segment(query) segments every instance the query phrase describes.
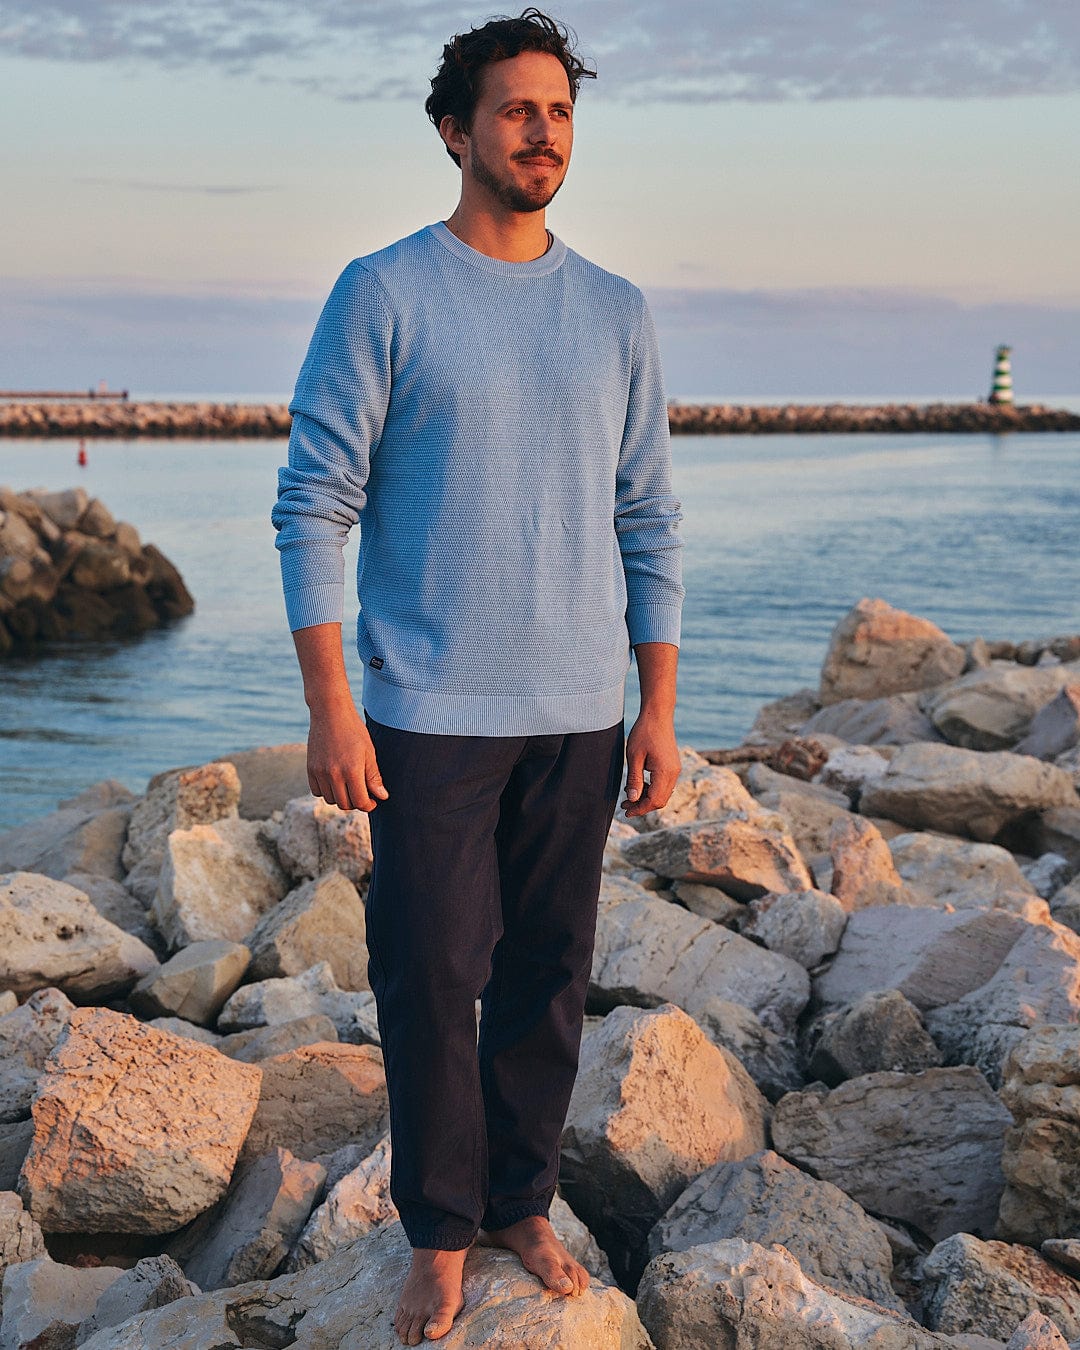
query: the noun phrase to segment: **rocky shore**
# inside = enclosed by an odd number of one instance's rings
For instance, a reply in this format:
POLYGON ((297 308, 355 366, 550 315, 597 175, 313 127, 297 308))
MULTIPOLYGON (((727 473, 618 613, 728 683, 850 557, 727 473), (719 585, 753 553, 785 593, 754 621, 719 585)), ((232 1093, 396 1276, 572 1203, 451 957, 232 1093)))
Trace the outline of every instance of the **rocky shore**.
MULTIPOLYGON (((608 844, 581 1068, 566 1127, 554 1224, 594 1278, 581 1299, 548 1297, 507 1252, 475 1248, 466 1261, 465 1308, 443 1345, 522 1350, 737 1350, 1066 1350, 1080 1334, 1080 637, 959 646, 931 622, 864 600, 834 630, 818 684, 765 707, 741 747, 683 752, 684 773, 669 807, 639 828, 616 820, 608 844)), ((391 1350, 393 1301, 409 1256, 388 1192, 387 1100, 367 965, 362 898, 371 864, 368 822, 307 795, 303 746, 274 746, 160 774, 140 797, 106 781, 0 838, 0 1346, 176 1350, 232 1346, 391 1350)))
MULTIPOLYGON (((983 403, 945 404, 893 404, 869 407, 848 404, 759 406, 669 404, 669 421, 673 434, 715 435, 878 433, 989 433, 1080 430, 1080 414, 1038 405, 1010 407, 983 403)), ((288 436, 291 419, 285 404, 250 405, 201 402, 33 403, 0 403, 0 437, 183 438, 275 438, 288 436)))
POLYGON ((193 612, 194 603, 177 569, 154 545, 143 544, 134 525, 116 521, 106 507, 80 487, 59 491, 35 489, 18 494, 0 485, 0 659, 9 654, 21 654, 51 642, 136 635, 193 612))

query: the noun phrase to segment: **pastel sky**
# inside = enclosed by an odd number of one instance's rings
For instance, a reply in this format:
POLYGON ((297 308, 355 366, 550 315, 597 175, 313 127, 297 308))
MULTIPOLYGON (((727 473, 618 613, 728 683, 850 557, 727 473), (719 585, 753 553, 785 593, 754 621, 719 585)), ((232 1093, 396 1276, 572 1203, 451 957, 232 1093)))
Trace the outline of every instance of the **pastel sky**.
MULTIPOLYGON (((984 396, 996 343, 1011 342, 1019 394, 1075 396, 1080 389, 1080 7, 1075 0, 568 0, 551 8, 575 29, 600 73, 579 98, 574 162, 548 222, 572 247, 643 286, 656 313, 672 397, 984 396)), ((321 301, 344 263, 453 210, 458 177, 421 108, 445 36, 488 15, 472 5, 404 0, 0 0, 0 387, 83 387, 102 378, 140 393, 288 395, 321 301)))

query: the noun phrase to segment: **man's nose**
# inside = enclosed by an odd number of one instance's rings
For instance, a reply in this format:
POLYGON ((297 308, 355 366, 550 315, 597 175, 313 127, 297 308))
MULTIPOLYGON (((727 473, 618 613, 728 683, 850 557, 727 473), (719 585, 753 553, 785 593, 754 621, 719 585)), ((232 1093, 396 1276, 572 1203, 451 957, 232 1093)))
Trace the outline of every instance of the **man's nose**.
POLYGON ((538 145, 549 144, 554 140, 556 123, 547 114, 539 113, 532 120, 529 131, 529 138, 531 142, 538 145))

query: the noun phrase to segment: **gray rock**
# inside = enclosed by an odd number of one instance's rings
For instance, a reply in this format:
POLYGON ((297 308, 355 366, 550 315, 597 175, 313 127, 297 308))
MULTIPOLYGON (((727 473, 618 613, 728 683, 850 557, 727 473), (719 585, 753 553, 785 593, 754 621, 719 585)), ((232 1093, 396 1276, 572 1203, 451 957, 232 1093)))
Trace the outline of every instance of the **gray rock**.
POLYGON ((1006 1350, 1069 1350, 1068 1344, 1054 1322, 1043 1313, 1033 1312, 1026 1317, 1007 1344, 1006 1350))
POLYGON ((331 1183, 328 1175, 325 1199, 311 1214, 291 1249, 285 1264, 286 1270, 297 1270, 324 1260, 342 1247, 369 1233, 375 1227, 396 1221, 398 1216, 389 1192, 391 1149, 389 1135, 384 1135, 372 1151, 360 1160, 342 1176, 331 1183))
POLYGON ((933 908, 890 906, 860 910, 850 916, 831 967, 813 981, 817 1002, 832 1008, 849 1005, 867 993, 896 988, 922 1011, 948 1004, 983 986, 998 970, 1018 940, 1032 928, 1022 918, 1006 911, 959 910, 954 912, 933 908))
POLYGON ((75 529, 90 503, 87 493, 81 486, 75 488, 52 491, 42 488, 31 488, 23 495, 31 499, 52 522, 62 531, 75 529))
POLYGON ((61 1350, 74 1345, 78 1327, 84 1318, 91 1315, 100 1295, 124 1273, 116 1266, 76 1267, 55 1262, 44 1255, 8 1267, 4 1274, 2 1291, 3 1311, 0 1320, 0 1345, 6 1350, 61 1350))
POLYGON ((181 1017, 166 1016, 148 1019, 147 1024, 160 1030, 220 1048, 223 1038, 208 1028, 194 1024, 181 1017))
POLYGON ((1000 1164, 1004 1135, 1012 1118, 980 1073, 969 1067, 931 1069, 919 1074, 877 1073, 848 1081, 830 1092, 819 1088, 790 1094, 776 1104, 772 1125, 774 1148, 788 1159, 839 1186, 868 1211, 909 1224, 936 1241, 958 1231, 992 1233, 1004 1182, 1000 1164))
POLYGON ((832 734, 849 743, 864 745, 899 745, 922 741, 935 741, 943 739, 933 724, 918 706, 919 695, 913 691, 876 699, 846 699, 822 709, 809 719, 800 730, 802 735, 832 734))
POLYGON ((1043 898, 1049 900, 1072 878, 1075 869, 1068 859, 1054 852, 1047 852, 1023 868, 1024 875, 1034 890, 1043 898))
POLYGON ((40 1228, 29 1213, 25 1210, 18 1195, 11 1191, 0 1191, 0 1278, 9 1266, 37 1258, 46 1254, 44 1239, 40 1228))
POLYGON ((650 832, 624 845, 624 854, 631 863, 645 867, 665 877, 714 885, 738 899, 749 900, 770 891, 809 889, 813 882, 791 838, 779 830, 733 816, 725 820, 715 820, 650 832))
POLYGON ((101 917, 85 895, 62 882, 33 873, 15 872, 0 877, 0 983, 23 997, 53 985, 77 1003, 102 1000, 127 991, 141 976, 158 967, 156 955, 144 944, 101 917))
POLYGON ((1080 807, 1074 802, 1041 811, 1034 825, 1031 852, 1038 854, 1054 852, 1066 858, 1072 866, 1073 872, 1080 871, 1080 807))
POLYGON ((57 988, 46 988, 36 992, 23 1004, 0 1018, 0 1122, 8 1123, 29 1117, 31 1101, 47 1058, 66 1027, 74 1006, 57 988))
POLYGON ((806 891, 767 895, 750 903, 747 919, 742 928, 743 935, 759 940, 770 950, 792 959, 807 969, 815 968, 825 957, 837 951, 848 917, 842 904, 834 895, 811 889, 806 891))
POLYGON ((222 1053, 244 1062, 253 1063, 305 1046, 321 1042, 335 1042, 340 1039, 335 1025, 327 1015, 315 1013, 273 1026, 267 1026, 222 1036, 218 1040, 218 1047, 222 1053))
POLYGON ((721 1162, 699 1175, 680 1195, 649 1233, 648 1248, 650 1257, 735 1237, 769 1248, 776 1242, 784 1246, 809 1278, 839 1292, 866 1299, 898 1312, 906 1311, 891 1287, 892 1259, 889 1245, 879 1225, 835 1185, 809 1177, 771 1151, 766 1151, 737 1162, 721 1162))
POLYGON ((304 741, 232 752, 221 757, 236 769, 241 785, 239 812, 243 819, 262 820, 283 809, 288 801, 309 793, 306 765, 307 748, 304 741))
POLYGON ((146 1017, 175 1016, 200 1024, 210 1023, 240 984, 248 967, 251 953, 244 944, 217 939, 191 943, 140 981, 127 997, 134 1011, 146 1017))
POLYGON ((697 1010, 695 1019, 713 1043, 731 1052, 743 1066, 764 1096, 773 1103, 786 1093, 801 1088, 804 1081, 801 1062, 793 1035, 781 1036, 763 1024, 757 1015, 743 1005, 719 998, 707 998, 697 1010))
POLYGON ((1051 1318, 1066 1337, 1080 1337, 1080 1284, 1053 1266, 1028 1247, 992 1241, 984 1242, 967 1233, 958 1233, 939 1243, 927 1257, 923 1269, 931 1291, 926 1299, 924 1313, 927 1324, 934 1329, 950 1333, 974 1331, 1004 1339, 1012 1334, 1018 1324, 1036 1309, 1051 1318))
POLYGON ((1069 667, 1062 666, 1046 668, 1023 667, 1009 663, 971 672, 923 697, 920 705, 941 734, 953 744, 976 751, 997 751, 1011 748, 1028 733, 1037 712, 1052 700, 1070 679, 1069 667))
POLYGON ((1051 898, 1049 905, 1050 912, 1054 920, 1076 933, 1080 933, 1080 876, 1055 892, 1051 898))
POLYGON ((164 943, 141 901, 121 883, 86 872, 74 872, 62 877, 64 882, 85 894, 101 916, 119 928, 138 938, 154 951, 163 954, 164 943))
POLYGON ((899 990, 866 993, 849 1007, 826 1017, 809 1062, 809 1074, 832 1087, 845 1080, 884 1070, 912 1074, 940 1066, 943 1062, 941 1052, 926 1031, 918 1010, 899 990))
POLYGON ((276 1026, 315 1014, 324 1014, 333 1022, 341 1040, 358 1044, 378 1044, 378 1033, 374 995, 366 991, 357 992, 340 990, 328 961, 322 961, 296 976, 265 980, 242 986, 229 998, 218 1017, 218 1030, 225 1033, 266 1026, 276 1026))
POLYGON ((159 871, 164 860, 168 836, 172 831, 235 817, 240 795, 240 784, 237 772, 231 764, 215 762, 200 766, 168 771, 152 778, 145 795, 137 804, 132 814, 123 855, 124 866, 130 871, 140 866, 159 871))
POLYGON ((1080 1016, 1080 938, 1070 930, 1054 923, 1028 926, 993 975, 984 984, 954 1002, 931 1010, 926 1016, 927 1029, 945 1053, 947 1062, 975 1064, 993 1084, 999 1083, 1003 1059, 1031 1027, 1040 1023, 1063 1024, 1076 1022, 1080 1016))
POLYGON ((862 599, 839 621, 832 633, 821 674, 819 696, 825 706, 850 698, 874 698, 937 686, 959 675, 965 664, 965 652, 932 622, 894 608, 881 599, 862 599))
POLYGON ((1080 740, 1080 682, 1073 680, 1058 691, 1057 695, 1038 710, 1032 720, 1027 734, 1017 746, 1017 752, 1048 760, 1052 760, 1077 745, 1080 740))
POLYGON ((942 906, 951 905, 956 908, 1007 908, 1016 910, 1024 905, 1026 897, 1035 897, 1037 893, 1009 851, 997 845, 972 842, 928 832, 911 832, 899 835, 889 841, 889 848, 899 876, 942 906))
POLYGON ((1040 1246, 1041 1254, 1051 1261, 1067 1270, 1074 1278, 1080 1274, 1080 1238, 1056 1238, 1043 1241, 1040 1246))
POLYGON ((0 1124, 0 1190, 14 1190, 25 1158, 30 1147, 34 1131, 33 1123, 30 1119, 9 1124, 0 1124))
POLYGON ((60 880, 72 872, 86 872, 119 881, 124 874, 120 859, 131 812, 132 795, 118 785, 113 784, 127 800, 101 808, 72 805, 0 833, 0 873, 19 871, 34 872, 60 880))
POLYGON ((671 891, 676 900, 691 912, 725 927, 737 928, 745 914, 745 904, 729 896, 717 887, 689 882, 678 881, 671 884, 671 891))
POLYGON ((357 887, 369 876, 372 860, 369 822, 366 812, 346 811, 309 794, 290 801, 285 806, 277 846, 282 865, 294 882, 321 876, 332 871, 340 872, 357 887))
POLYGON ((321 960, 329 963, 339 987, 355 991, 369 989, 365 918, 363 903, 352 882, 339 872, 331 872, 306 882, 292 891, 261 918, 247 939, 252 953, 251 978, 258 980, 299 974, 321 960))
POLYGON ((809 782, 778 773, 759 763, 752 765, 747 775, 747 781, 762 806, 779 816, 803 858, 811 858, 827 850, 829 832, 835 821, 849 813, 851 804, 845 795, 821 784, 809 782))
POLYGON ((140 1259, 133 1267, 122 1272, 99 1297, 92 1313, 80 1324, 74 1344, 81 1345, 97 1333, 116 1326, 137 1314, 161 1307, 171 1302, 198 1292, 175 1262, 167 1254, 140 1259))
POLYGON ((666 806, 643 817, 636 817, 629 821, 636 833, 644 833, 699 821, 724 818, 735 812, 750 820, 761 813, 757 804, 738 777, 730 768, 712 765, 702 756, 688 747, 680 747, 681 770, 679 779, 666 806))
POLYGON ((615 1280, 606 1256, 591 1233, 557 1192, 551 1203, 548 1217, 554 1232, 573 1258, 583 1265, 590 1275, 602 1284, 613 1285, 615 1280))
POLYGON ((825 764, 814 781, 844 794, 854 808, 858 805, 867 786, 878 779, 885 773, 890 757, 883 750, 857 745, 841 745, 831 751, 825 764))
POLYGON ((915 744, 899 748, 882 775, 867 785, 859 802, 864 815, 882 816, 917 829, 936 829, 990 843, 1004 827, 1031 814, 1057 806, 1076 806, 1076 791, 1067 773, 1029 757, 1004 752, 982 753, 948 745, 915 744))

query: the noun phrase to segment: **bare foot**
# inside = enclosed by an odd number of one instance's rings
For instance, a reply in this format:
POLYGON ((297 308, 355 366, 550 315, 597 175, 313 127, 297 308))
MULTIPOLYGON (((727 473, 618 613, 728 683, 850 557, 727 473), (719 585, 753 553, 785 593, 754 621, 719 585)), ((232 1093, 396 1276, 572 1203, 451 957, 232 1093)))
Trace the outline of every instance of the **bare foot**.
POLYGON ((393 1324, 403 1345, 419 1346, 423 1339, 435 1340, 447 1335, 454 1319, 464 1306, 462 1294, 462 1272, 467 1249, 449 1251, 413 1248, 410 1270, 403 1287, 393 1324))
POLYGON ((543 1216, 531 1216, 500 1230, 487 1230, 482 1232, 479 1240, 485 1244, 508 1249, 516 1253, 526 1269, 540 1278, 549 1289, 556 1293, 575 1296, 585 1292, 589 1285, 590 1277, 584 1267, 573 1258, 555 1233, 548 1219, 543 1216))

